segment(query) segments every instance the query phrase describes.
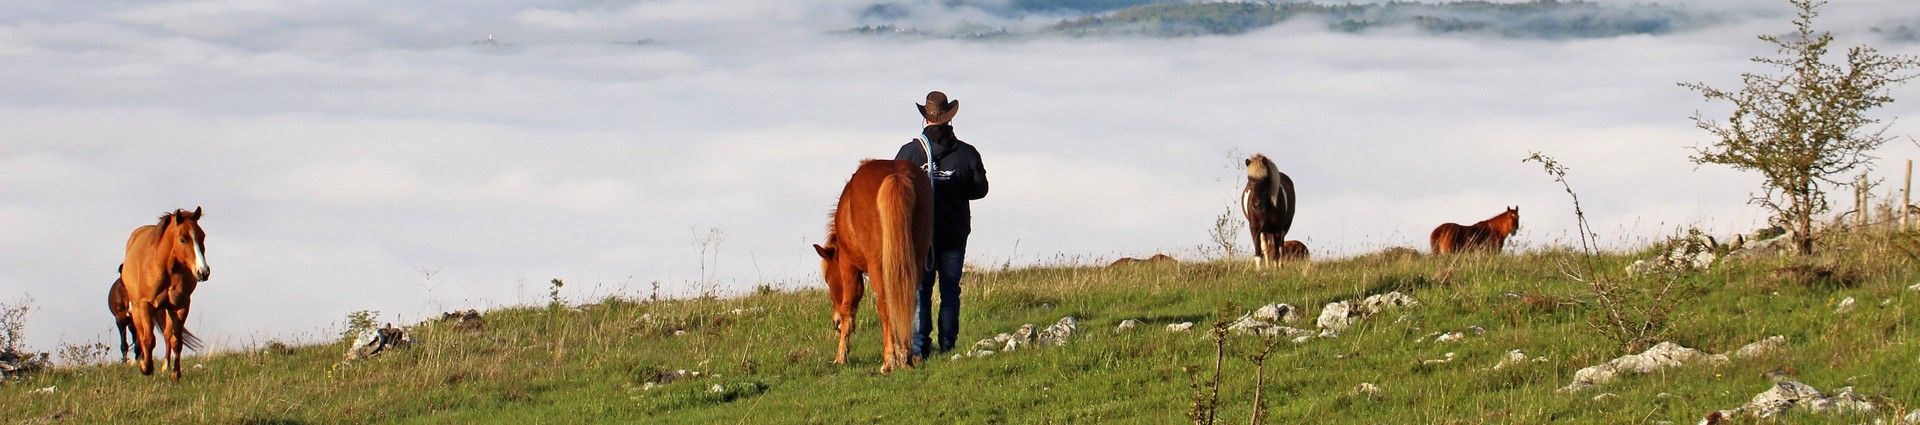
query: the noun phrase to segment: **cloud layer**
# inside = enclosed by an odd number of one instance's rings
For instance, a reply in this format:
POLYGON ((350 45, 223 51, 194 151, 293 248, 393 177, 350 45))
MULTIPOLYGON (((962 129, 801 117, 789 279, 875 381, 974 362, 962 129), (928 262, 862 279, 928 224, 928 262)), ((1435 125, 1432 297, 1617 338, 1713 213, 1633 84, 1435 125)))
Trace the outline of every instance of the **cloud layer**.
MULTIPOLYGON (((725 231, 709 268, 720 286, 737 291, 763 281, 791 288, 818 286, 813 253, 833 197, 859 158, 889 155, 918 130, 911 104, 933 88, 965 101, 957 132, 982 150, 995 192, 977 204, 971 260, 984 266, 1195 250, 1238 186, 1238 155, 1264 151, 1298 182, 1304 205, 1294 237, 1331 256, 1415 244, 1440 221, 1475 222, 1514 204, 1523 210, 1522 244, 1535 247, 1565 242, 1572 217, 1558 187, 1522 158, 1537 149, 1565 161, 1610 247, 1620 247, 1694 224, 1731 232, 1759 224, 1765 215, 1744 204, 1755 177, 1686 163, 1687 148, 1706 139, 1685 118, 1705 106, 1674 82, 1732 84, 1766 48, 1751 36, 1788 28, 1776 10, 1735 11, 1733 4, 1688 4, 1742 18, 1725 25, 1675 35, 1557 42, 1392 34, 1350 35, 1285 25, 1242 36, 1169 39, 1052 39, 999 43, 842 37, 828 32, 860 23, 872 1, 730 2, 663 0, 632 2, 281 2, 233 1, 28 4, 0 15, 0 226, 0 299, 35 298, 28 342, 39 348, 113 338, 103 299, 128 232, 169 208, 206 206, 213 280, 200 288, 192 327, 227 348, 270 338, 315 338, 350 310, 378 309, 395 321, 415 320, 435 311, 540 300, 550 277, 569 280, 564 294, 577 301, 612 294, 645 295, 656 280, 669 295, 691 292, 702 271, 698 243, 711 227, 725 231)), ((1898 1, 1861 1, 1835 5, 1829 18, 1846 43, 1881 42, 1868 28, 1912 9, 1898 1)), ((992 19, 993 10, 944 7, 930 2, 899 2, 911 17, 992 19)), ((1884 117, 1920 112, 1920 91, 1906 86, 1884 117)), ((1902 144, 1883 151, 1882 171, 1917 152, 1902 144)), ((1912 43, 1886 50, 1920 54, 1912 43)), ((1902 121, 1895 133, 1920 133, 1902 121)))

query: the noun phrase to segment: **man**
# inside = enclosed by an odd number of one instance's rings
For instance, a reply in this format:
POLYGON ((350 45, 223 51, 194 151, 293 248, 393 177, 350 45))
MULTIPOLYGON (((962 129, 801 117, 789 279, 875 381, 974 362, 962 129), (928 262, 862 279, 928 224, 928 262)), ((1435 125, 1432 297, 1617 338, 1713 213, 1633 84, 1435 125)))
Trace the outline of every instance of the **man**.
POLYGON ((901 147, 895 159, 909 161, 929 171, 933 181, 934 201, 934 233, 930 266, 924 271, 919 285, 915 313, 912 353, 915 358, 925 358, 930 350, 944 352, 952 349, 957 338, 960 301, 960 283, 971 216, 969 202, 983 198, 988 192, 986 173, 978 152, 973 146, 957 139, 950 123, 958 111, 959 101, 949 101, 944 93, 934 90, 926 95, 926 105, 915 105, 923 118, 923 129, 921 137, 901 147), (939 289, 938 344, 934 348, 930 337, 933 330, 933 292, 936 282, 939 289), (929 167, 929 151, 932 159, 929 167))

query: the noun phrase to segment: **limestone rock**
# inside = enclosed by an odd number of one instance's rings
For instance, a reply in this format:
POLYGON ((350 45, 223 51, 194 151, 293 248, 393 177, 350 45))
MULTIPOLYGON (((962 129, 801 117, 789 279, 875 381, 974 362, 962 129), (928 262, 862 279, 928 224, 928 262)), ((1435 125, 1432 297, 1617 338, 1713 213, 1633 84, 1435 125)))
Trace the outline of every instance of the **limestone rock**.
POLYGON ((1791 411, 1802 410, 1817 414, 1830 413, 1865 413, 1874 411, 1876 406, 1864 397, 1854 393, 1851 387, 1839 388, 1834 395, 1826 395, 1809 385, 1794 380, 1783 380, 1775 383, 1774 387, 1757 395, 1746 404, 1736 408, 1715 412, 1701 423, 1711 423, 1715 417, 1726 419, 1743 416, 1762 419, 1779 418, 1791 411))
POLYGON ((384 327, 378 327, 361 331, 343 357, 348 361, 364 359, 379 355, 394 350, 407 348, 415 344, 414 339, 405 331, 389 324, 384 327))
POLYGON ((1856 298, 1851 297, 1847 297, 1840 302, 1836 308, 1835 313, 1838 314, 1845 314, 1853 311, 1857 304, 1856 298))
POLYGON ((1396 291, 1383 294, 1372 295, 1358 301, 1348 302, 1334 302, 1326 305, 1315 322, 1322 329, 1320 336, 1331 337, 1345 331, 1359 321, 1393 308, 1419 305, 1418 300, 1396 291))
POLYGON ((1350 327, 1360 315, 1358 311, 1354 309, 1347 302, 1333 302, 1326 305, 1316 320, 1316 324, 1323 330, 1337 333, 1350 327))
POLYGON ((1299 321, 1299 313, 1297 308, 1287 304, 1270 304, 1257 309, 1249 315, 1254 319, 1274 323, 1293 323, 1299 321))
POLYGON ((1059 320, 1054 324, 1041 331, 1036 338, 1036 344, 1039 346, 1057 346, 1064 345, 1070 341, 1073 334, 1077 329, 1077 320, 1070 315, 1059 320))
POLYGON ((1456 358, 1456 354, 1452 352, 1447 352, 1441 359, 1431 359, 1422 361, 1422 365, 1431 365, 1451 363, 1456 358))
POLYGON ((1376 384, 1363 382, 1355 387, 1350 394, 1357 397, 1378 398, 1384 395, 1384 389, 1376 384))
POLYGON ((1780 350, 1785 344, 1785 336, 1776 335, 1754 342, 1728 353, 1726 355, 1733 358, 1744 359, 1753 358, 1780 350))
POLYGON ((1190 330, 1194 326, 1193 322, 1183 322, 1181 323, 1171 324, 1167 325, 1166 330, 1169 332, 1185 332, 1190 330))
POLYGON ((1669 342, 1662 342, 1641 353, 1623 356, 1598 365, 1590 366, 1577 371, 1573 382, 1558 391, 1563 392, 1575 392, 1593 388, 1611 381, 1624 374, 1642 374, 1679 366, 1698 361, 1724 361, 1726 356, 1710 354, 1669 342))
POLYGON ((1125 319, 1114 330, 1115 333, 1119 333, 1128 332, 1134 329, 1142 323, 1138 320, 1132 319, 1125 319))
POLYGON ((1458 342, 1463 340, 1467 337, 1463 333, 1455 331, 1443 334, 1435 338, 1433 342, 1440 343, 1445 343, 1458 342))
POLYGON ((1514 349, 1509 351, 1505 357, 1492 368, 1498 370, 1526 363, 1528 360, 1528 356, 1518 349, 1514 349))

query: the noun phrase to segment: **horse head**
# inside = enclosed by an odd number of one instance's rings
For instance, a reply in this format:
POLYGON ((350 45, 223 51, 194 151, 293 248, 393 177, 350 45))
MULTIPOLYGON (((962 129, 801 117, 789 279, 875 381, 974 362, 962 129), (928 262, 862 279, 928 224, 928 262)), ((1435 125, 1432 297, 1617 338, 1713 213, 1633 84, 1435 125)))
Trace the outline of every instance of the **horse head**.
POLYGON ((168 259, 170 263, 190 271, 197 281, 209 280, 211 271, 205 255, 205 232, 198 223, 204 212, 199 206, 194 211, 176 210, 160 217, 161 243, 171 247, 161 251, 170 253, 168 259))
POLYGON ((1504 223, 1506 227, 1504 233, 1509 236, 1516 232, 1520 227, 1520 214, 1517 206, 1513 206, 1506 209, 1502 216, 1504 223))

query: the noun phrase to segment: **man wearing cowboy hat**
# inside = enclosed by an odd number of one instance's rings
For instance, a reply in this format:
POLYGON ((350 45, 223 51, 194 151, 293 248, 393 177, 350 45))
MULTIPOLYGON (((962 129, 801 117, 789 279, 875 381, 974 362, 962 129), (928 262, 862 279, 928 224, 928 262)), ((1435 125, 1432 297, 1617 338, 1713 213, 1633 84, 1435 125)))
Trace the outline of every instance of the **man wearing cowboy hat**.
POLYGON ((935 91, 926 94, 926 104, 916 106, 924 121, 922 136, 901 147, 895 159, 909 161, 929 171, 934 187, 934 230, 931 265, 923 274, 917 291, 912 352, 914 357, 923 358, 932 350, 943 352, 952 349, 957 339, 960 298, 960 283, 971 216, 969 201, 983 199, 989 190, 986 172, 976 148, 956 138, 950 122, 958 112, 959 101, 949 101, 944 93, 935 91), (938 343, 935 347, 930 339, 935 323, 933 319, 933 291, 937 283, 940 300, 938 315, 938 343))

